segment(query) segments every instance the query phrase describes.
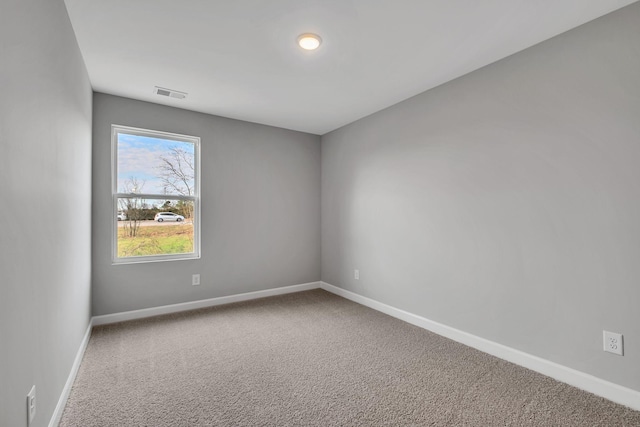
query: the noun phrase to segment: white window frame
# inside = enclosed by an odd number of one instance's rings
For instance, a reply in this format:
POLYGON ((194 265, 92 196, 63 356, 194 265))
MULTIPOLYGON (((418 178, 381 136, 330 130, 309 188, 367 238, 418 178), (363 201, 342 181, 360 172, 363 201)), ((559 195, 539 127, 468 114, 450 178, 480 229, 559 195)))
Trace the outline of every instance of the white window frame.
POLYGON ((112 178, 112 264, 126 264, 197 259, 201 258, 200 249, 200 178, 201 174, 200 159, 200 137, 165 132, 112 124, 112 162, 111 166, 112 178), (119 257, 117 252, 118 214, 118 199, 131 197, 132 193, 118 193, 118 173, 117 169, 118 161, 118 137, 119 133, 172 140, 194 144, 194 195, 188 196, 173 194, 157 194, 135 193, 135 197, 150 200, 179 200, 192 201, 194 205, 193 229, 194 235, 194 252, 179 254, 171 254, 125 257, 119 257))

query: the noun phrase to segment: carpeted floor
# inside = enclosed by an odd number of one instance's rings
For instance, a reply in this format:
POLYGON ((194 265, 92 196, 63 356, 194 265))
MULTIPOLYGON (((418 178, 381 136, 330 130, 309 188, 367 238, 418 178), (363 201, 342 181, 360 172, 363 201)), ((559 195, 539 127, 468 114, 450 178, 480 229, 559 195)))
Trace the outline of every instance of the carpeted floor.
POLYGON ((304 292, 94 328, 89 344, 62 418, 62 426, 377 426, 640 426, 640 413, 444 338, 321 290, 304 292))

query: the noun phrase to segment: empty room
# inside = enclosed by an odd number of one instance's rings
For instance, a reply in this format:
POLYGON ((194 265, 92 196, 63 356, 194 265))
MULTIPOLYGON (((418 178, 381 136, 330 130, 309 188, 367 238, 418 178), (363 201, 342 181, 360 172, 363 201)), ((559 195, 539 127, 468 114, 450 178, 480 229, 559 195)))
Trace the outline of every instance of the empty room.
POLYGON ((632 0, 485 1, 260 0, 0 0, 0 199, 4 204, 0 241, 0 427, 187 426, 640 426, 640 19, 640 2, 632 0))

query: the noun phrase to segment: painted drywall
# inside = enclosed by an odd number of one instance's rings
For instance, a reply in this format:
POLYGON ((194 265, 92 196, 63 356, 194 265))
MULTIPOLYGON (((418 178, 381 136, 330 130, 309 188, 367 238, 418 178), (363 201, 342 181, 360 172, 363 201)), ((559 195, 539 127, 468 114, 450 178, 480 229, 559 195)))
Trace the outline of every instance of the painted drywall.
POLYGON ((64 4, 62 0, 3 0, 0 15, 0 78, 2 93, 0 104, 0 196, 4 212, 0 234, 0 425, 15 427, 26 426, 26 396, 32 385, 36 385, 36 415, 32 426, 39 427, 48 425, 57 404, 90 320, 91 147, 92 93, 88 78, 64 4))
POLYGON ((637 3, 328 134, 322 137, 322 281, 444 324, 639 391, 640 387, 640 143, 640 4, 637 3), (624 333, 626 356, 621 357, 603 352, 602 330, 624 333), (354 269, 360 269, 360 280, 354 280, 354 269))
POLYGON ((320 277, 320 136, 313 135, 234 120, 104 94, 96 93, 94 97, 93 196, 93 315, 100 315, 237 294, 317 281, 320 277), (111 254, 112 213, 111 182, 111 124, 116 124, 201 137, 201 259, 140 264, 112 265, 111 254), (191 286, 191 278, 194 273, 201 273, 201 286, 191 286))

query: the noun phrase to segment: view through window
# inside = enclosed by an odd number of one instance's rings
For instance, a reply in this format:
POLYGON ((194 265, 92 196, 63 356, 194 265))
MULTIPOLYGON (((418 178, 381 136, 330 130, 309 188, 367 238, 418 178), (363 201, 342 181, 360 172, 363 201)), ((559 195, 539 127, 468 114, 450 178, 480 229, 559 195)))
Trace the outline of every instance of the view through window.
POLYGON ((200 139, 197 137, 112 125, 113 158, 113 177, 114 229, 113 255, 114 262, 135 262, 199 258, 199 151, 200 139))

